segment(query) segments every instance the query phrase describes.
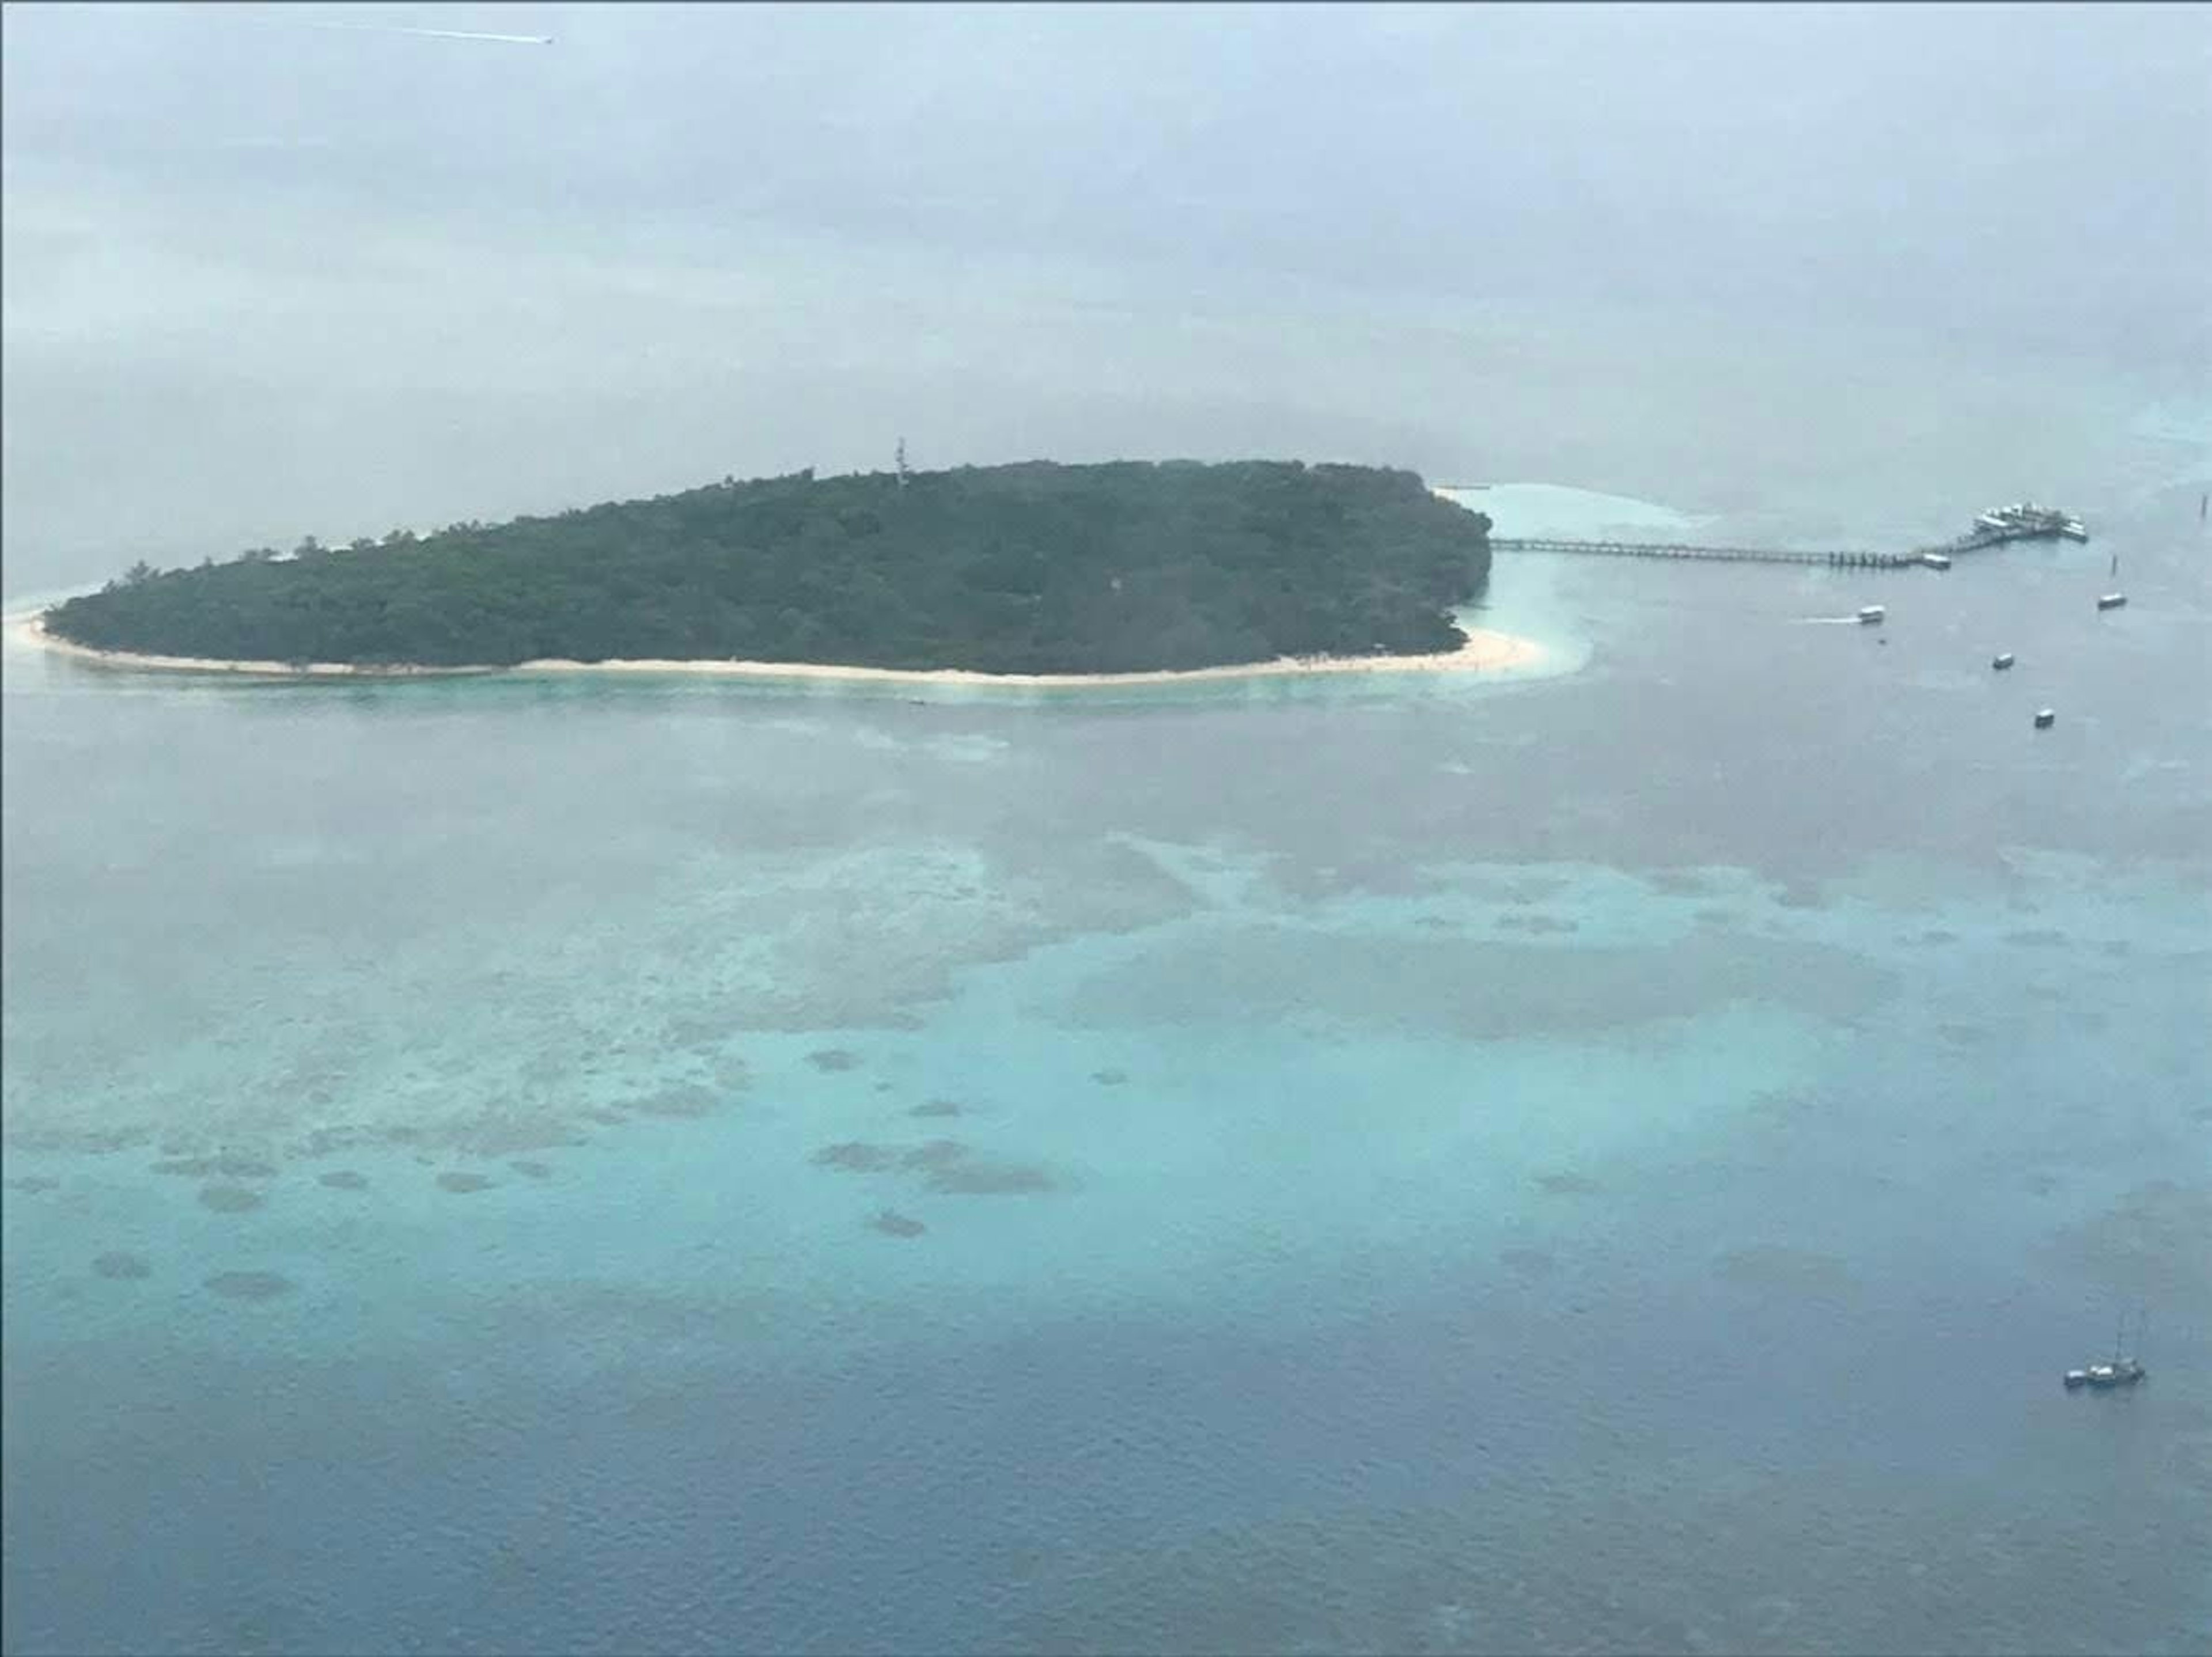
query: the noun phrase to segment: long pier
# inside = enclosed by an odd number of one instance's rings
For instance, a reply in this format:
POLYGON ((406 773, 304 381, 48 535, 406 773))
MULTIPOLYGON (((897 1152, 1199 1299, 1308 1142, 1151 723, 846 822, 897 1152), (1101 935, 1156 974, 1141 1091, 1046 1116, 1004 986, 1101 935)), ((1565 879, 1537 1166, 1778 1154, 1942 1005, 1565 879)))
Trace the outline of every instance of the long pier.
POLYGON ((1595 555, 1735 562, 1753 562, 1857 568, 1901 568, 1920 565, 1931 555, 1941 557, 1981 549, 2014 540, 2050 538, 2052 531, 1977 529, 1950 541, 1904 552, 1885 553, 1860 550, 1805 550, 1774 548, 1729 547, 1687 543, 1583 540, 1553 537, 1492 537, 1489 543, 1493 550, 1511 552, 1547 552, 1595 555))
POLYGON ((1542 537, 1492 537, 1492 550, 1516 552, 1547 552, 1643 558, 1813 565, 1839 568, 1902 568, 1919 562, 1919 554, 1890 554, 1860 551, 1816 551, 1668 543, 1585 541, 1542 537))

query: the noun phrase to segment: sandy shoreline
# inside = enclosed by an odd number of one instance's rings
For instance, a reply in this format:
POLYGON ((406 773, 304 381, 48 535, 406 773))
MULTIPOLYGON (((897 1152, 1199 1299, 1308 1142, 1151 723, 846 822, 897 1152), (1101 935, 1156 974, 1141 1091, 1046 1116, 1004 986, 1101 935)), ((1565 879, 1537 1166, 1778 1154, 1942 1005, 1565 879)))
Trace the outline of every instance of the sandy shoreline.
POLYGON ((1413 655, 1294 659, 1189 670, 1096 674, 996 674, 969 670, 902 670, 787 662, 628 659, 589 663, 548 659, 502 666, 358 666, 349 664, 292 664, 176 657, 95 649, 56 637, 44 628, 42 610, 9 622, 28 642, 82 661, 118 670, 282 678, 374 679, 470 677, 499 673, 674 673, 765 679, 992 687, 1070 688, 1166 684, 1224 680, 1418 671, 1480 672, 1533 666, 1543 660, 1544 650, 1531 640, 1488 630, 1469 628, 1466 645, 1456 652, 1413 655))

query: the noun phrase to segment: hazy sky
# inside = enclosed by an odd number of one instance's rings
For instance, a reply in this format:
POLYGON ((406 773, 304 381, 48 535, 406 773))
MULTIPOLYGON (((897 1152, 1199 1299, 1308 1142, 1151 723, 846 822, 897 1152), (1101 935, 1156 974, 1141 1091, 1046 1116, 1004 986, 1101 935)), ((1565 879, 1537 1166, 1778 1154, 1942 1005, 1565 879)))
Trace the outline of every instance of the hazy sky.
POLYGON ((40 6, 4 11, 4 585, 16 592, 314 532, 327 539, 681 487, 728 473, 883 466, 902 433, 921 466, 1043 456, 1302 454, 1699 495, 1747 492, 1714 445, 1770 445, 1775 487, 1890 421, 1941 428, 2106 373, 2162 387, 2203 382, 2212 244, 2212 9, 2203 7, 1106 7, 40 6), (556 36, 535 47, 312 27, 320 20, 556 36), (1961 401, 1922 408, 1935 372, 1961 401))

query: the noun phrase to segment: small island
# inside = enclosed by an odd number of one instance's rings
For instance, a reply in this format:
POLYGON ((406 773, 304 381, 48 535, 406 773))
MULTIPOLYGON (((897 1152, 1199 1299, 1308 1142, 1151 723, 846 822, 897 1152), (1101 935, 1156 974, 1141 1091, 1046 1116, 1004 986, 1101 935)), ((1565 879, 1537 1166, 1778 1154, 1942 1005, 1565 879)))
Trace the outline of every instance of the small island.
POLYGON ((1495 634, 1468 635, 1452 614, 1482 592, 1489 570, 1488 519, 1441 498, 1411 471, 1353 465, 1249 461, 1019 464, 817 478, 810 471, 535 517, 324 547, 309 537, 288 555, 267 548, 173 572, 139 566, 100 591, 53 606, 34 625, 46 643, 122 665, 282 672, 464 671, 514 667, 640 666, 1056 683, 1268 671, 1353 671, 1392 664, 1486 667, 1530 660, 1534 648, 1495 634))

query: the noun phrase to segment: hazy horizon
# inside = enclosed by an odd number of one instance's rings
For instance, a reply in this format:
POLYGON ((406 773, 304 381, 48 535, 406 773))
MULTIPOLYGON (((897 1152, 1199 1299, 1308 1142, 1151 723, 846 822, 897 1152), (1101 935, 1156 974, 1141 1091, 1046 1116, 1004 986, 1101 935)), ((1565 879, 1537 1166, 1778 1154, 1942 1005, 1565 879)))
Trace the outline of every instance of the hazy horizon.
MULTIPOLYGON (((1528 476, 1786 511, 1793 471, 1850 463, 1850 448, 1988 419, 2100 376, 2167 391, 2203 383, 2212 33, 2204 8, 628 8, 545 7, 10 8, 5 15, 5 586, 14 592, 100 577, 143 555, 159 561, 653 493, 722 476, 885 466, 901 434, 921 467, 1039 458, 1295 456, 1405 464, 1433 476, 1528 476), (1728 501, 1699 452, 1717 444, 1771 449, 1773 499, 1728 501), (362 22, 556 37, 544 48, 311 26, 362 22)), ((1991 488, 2057 489, 2051 460, 1991 488)))

